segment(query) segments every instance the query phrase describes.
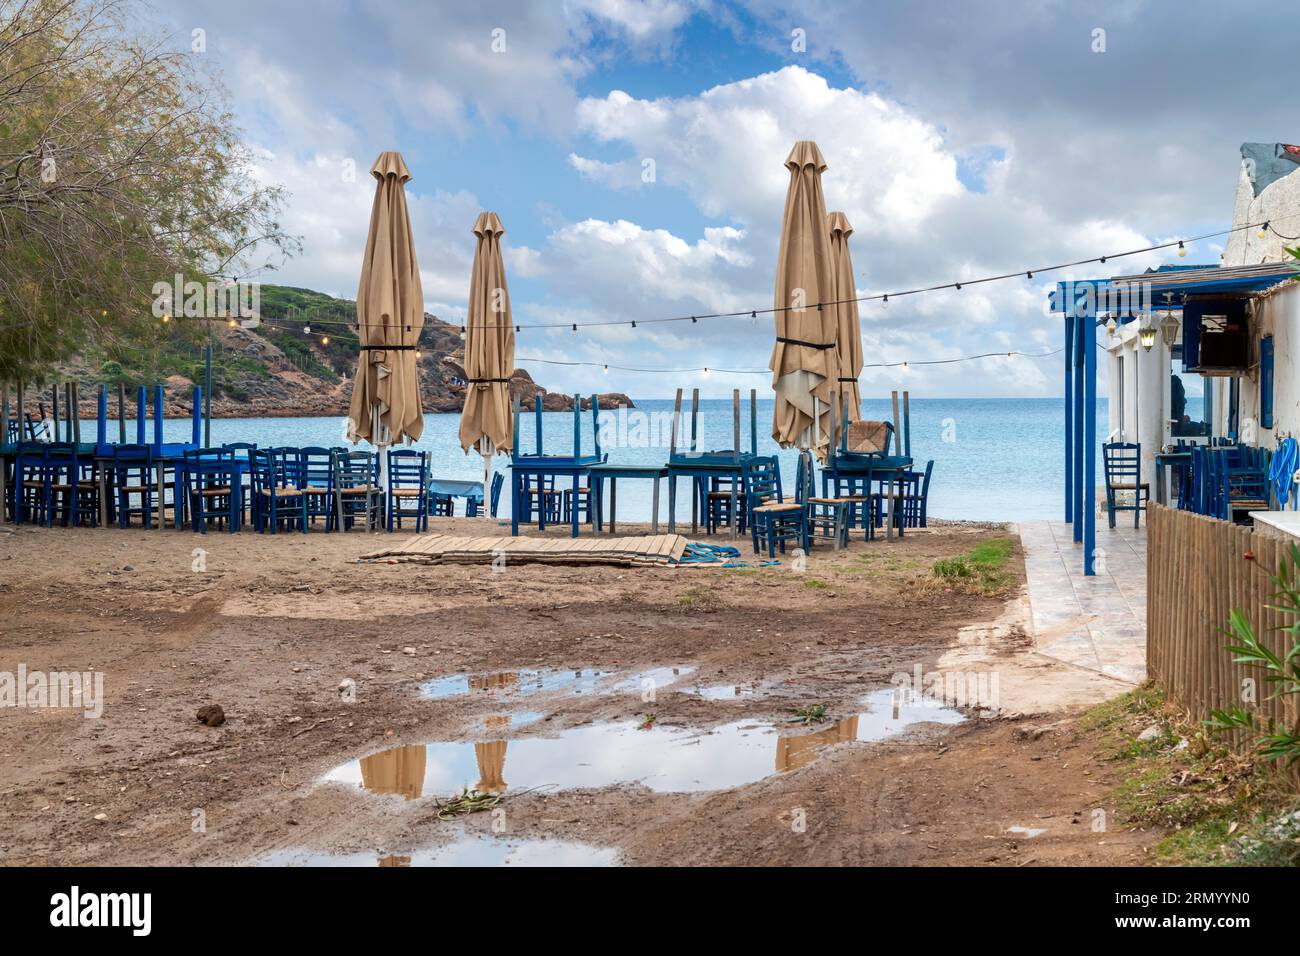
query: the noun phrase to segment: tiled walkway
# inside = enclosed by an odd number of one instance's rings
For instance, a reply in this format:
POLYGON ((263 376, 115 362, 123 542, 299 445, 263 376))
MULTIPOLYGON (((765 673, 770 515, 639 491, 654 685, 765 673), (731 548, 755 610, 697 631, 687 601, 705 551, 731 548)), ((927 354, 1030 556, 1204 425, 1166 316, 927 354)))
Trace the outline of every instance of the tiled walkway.
POLYGON ((1043 655, 1137 685, 1145 679, 1146 599, 1146 528, 1121 527, 1111 531, 1102 518, 1096 534, 1098 552, 1095 577, 1087 577, 1083 574, 1081 545, 1073 543, 1071 526, 1062 523, 1034 522, 1020 525, 1020 536, 1024 552, 1035 644, 1043 655))

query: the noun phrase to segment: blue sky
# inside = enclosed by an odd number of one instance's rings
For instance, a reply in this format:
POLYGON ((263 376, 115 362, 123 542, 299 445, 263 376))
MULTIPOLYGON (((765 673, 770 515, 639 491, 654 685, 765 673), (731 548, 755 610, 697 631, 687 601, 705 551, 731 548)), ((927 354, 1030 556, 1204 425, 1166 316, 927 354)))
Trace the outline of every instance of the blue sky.
MULTIPOLYGON (((816 139, 827 159, 826 204, 849 214, 858 291, 864 295, 1100 255, 1228 226, 1242 142, 1300 139, 1282 91, 1298 88, 1286 31, 1259 30, 1250 7, 1199 2, 990 3, 974 4, 688 0, 444 3, 392 0, 267 3, 176 0, 148 16, 184 46, 201 29, 210 66, 223 77, 261 177, 291 192, 285 223, 304 238, 304 252, 270 279, 354 297, 373 187, 365 171, 381 149, 399 149, 416 176, 408 188, 428 310, 454 323, 464 312, 477 211, 494 209, 506 226, 507 265, 516 323, 621 320, 770 306, 789 148, 800 138, 816 139), (645 160, 654 162, 654 182, 640 179, 645 160)), ((1059 346, 1059 323, 1044 312, 1046 279, 1003 283, 862 308, 866 362, 913 362, 1007 349, 1042 352, 1059 346)), ((516 345, 520 357, 659 367, 763 368, 773 341, 770 319, 569 332, 523 331, 516 345)), ((921 397, 1059 394, 1058 360, 992 359, 966 364, 865 373, 864 396, 905 386, 921 397)), ((673 375, 577 370, 520 361, 547 388, 667 396, 679 385, 721 397, 735 385, 767 387, 765 375, 673 375)), ((1188 261, 1216 262, 1222 244, 1201 243, 1188 261)), ((1137 269, 1166 260, 1154 254, 1126 261, 1137 269)))

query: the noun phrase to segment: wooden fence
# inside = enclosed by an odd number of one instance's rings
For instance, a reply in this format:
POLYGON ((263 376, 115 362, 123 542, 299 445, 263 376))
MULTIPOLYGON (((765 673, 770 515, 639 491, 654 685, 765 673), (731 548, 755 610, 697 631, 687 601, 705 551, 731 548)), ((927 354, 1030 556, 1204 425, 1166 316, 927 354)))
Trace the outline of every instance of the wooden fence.
POLYGON ((1262 670, 1233 662, 1233 655, 1226 650, 1230 611, 1239 608, 1273 650, 1283 656, 1294 640, 1278 629, 1293 624, 1293 616, 1268 608, 1276 588, 1272 580, 1294 539, 1266 529, 1253 530, 1230 522, 1152 504, 1148 506, 1147 673, 1164 687, 1171 699, 1198 721, 1208 718, 1212 710, 1235 705, 1254 710, 1262 719, 1275 718, 1286 726, 1294 725, 1296 698, 1268 700, 1273 687, 1264 681, 1262 670), (1242 694, 1246 679, 1253 679, 1254 703, 1242 694))

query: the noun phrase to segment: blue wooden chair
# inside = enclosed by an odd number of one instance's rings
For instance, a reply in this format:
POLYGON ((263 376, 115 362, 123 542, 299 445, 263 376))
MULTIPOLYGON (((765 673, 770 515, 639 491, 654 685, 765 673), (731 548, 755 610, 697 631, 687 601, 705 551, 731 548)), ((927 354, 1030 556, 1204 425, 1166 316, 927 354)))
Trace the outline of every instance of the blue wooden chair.
POLYGON ((730 528, 732 523, 731 506, 733 484, 737 493, 738 526, 737 533, 742 534, 746 531, 746 512, 743 479, 735 479, 725 476, 713 478, 710 482, 704 496, 704 514, 707 534, 717 533, 723 527, 730 528))
POLYGON ((306 527, 303 496, 296 482, 296 449, 250 450, 250 475, 253 497, 252 511, 254 527, 260 532, 277 533, 284 524, 291 527, 294 523, 305 533, 306 527))
POLYGON ((242 511, 240 500, 240 473, 235 463, 233 452, 217 448, 203 448, 184 452, 183 485, 185 501, 188 505, 192 530, 205 535, 209 520, 225 525, 227 531, 232 533, 238 530, 242 511))
POLYGON ((334 454, 329 448, 308 446, 298 450, 298 487, 302 493, 305 518, 308 527, 313 526, 317 518, 324 518, 327 532, 334 527, 336 518, 335 477, 333 472, 334 454))
POLYGON ((818 537, 830 537, 835 550, 847 546, 851 511, 857 503, 847 498, 812 495, 815 488, 811 456, 801 456, 798 467, 795 499, 805 505, 808 547, 812 545, 818 537))
POLYGON ((429 516, 440 517, 450 517, 454 516, 454 498, 450 495, 431 493, 429 495, 428 510, 429 516))
POLYGON ((335 509, 335 529, 350 530, 359 517, 363 519, 366 531, 371 531, 382 523, 383 492, 379 485, 378 458, 374 453, 334 449, 333 454, 335 509))
POLYGON ((1270 506, 1270 496, 1266 450, 1244 447, 1234 454, 1212 451, 1211 455, 1218 458, 1216 470, 1219 510, 1218 517, 1230 521, 1238 521, 1245 512, 1267 510, 1270 506))
POLYGON ((903 494, 901 500, 902 519, 907 527, 927 527, 927 511, 928 491, 934 463, 932 459, 926 463, 923 473, 911 469, 903 475, 903 494))
POLYGON ((784 552, 788 541, 806 551, 808 546, 806 512, 803 504, 796 501, 784 502, 780 486, 779 468, 775 457, 752 458, 745 466, 743 473, 746 506, 754 551, 774 556, 777 548, 784 552))
POLYGON ((414 518, 416 533, 427 531, 428 504, 426 492, 428 477, 428 453, 411 449, 389 449, 388 453, 388 475, 386 500, 387 516, 387 530, 391 532, 395 523, 401 529, 403 518, 414 518))
POLYGON ((244 512, 241 516, 241 524, 245 516, 251 519, 251 511, 255 503, 255 497, 252 492, 251 465, 251 457, 250 453, 258 448, 257 443, 243 442, 222 443, 221 448, 234 453, 236 463, 240 472, 241 502, 244 512))
POLYGON ((155 479, 154 475, 152 446, 147 444, 113 445, 113 462, 114 484, 117 502, 117 519, 119 527, 124 529, 130 527, 131 516, 139 516, 143 528, 151 528, 154 512, 155 479))
POLYGON ((546 475, 539 478, 538 484, 529 486, 524 493, 525 517, 530 523, 535 509, 540 509, 545 518, 546 523, 561 523, 562 495, 555 487, 556 475, 546 475))
POLYGON ((589 485, 580 484, 575 494, 573 487, 566 487, 562 489, 560 499, 560 520, 564 523, 572 523, 572 508, 576 506, 579 512, 579 521, 585 523, 592 523, 592 499, 589 485))
POLYGON ((1134 528, 1138 527, 1141 514, 1149 497, 1149 484, 1140 480, 1141 445, 1137 443, 1116 442, 1103 444, 1103 460, 1105 476, 1109 527, 1115 528, 1116 512, 1130 510, 1134 512, 1134 528), (1132 492, 1132 504, 1121 504, 1117 492, 1132 492))
POLYGON ((98 523, 98 485, 93 458, 81 454, 76 443, 49 443, 42 468, 45 485, 44 513, 47 524, 52 524, 56 515, 63 526, 94 525, 98 523))
MULTIPOLYGON (((500 496, 504 481, 504 475, 498 472, 493 475, 490 486, 488 505, 490 517, 497 517, 500 496)), ((466 513, 468 517, 478 517, 479 501, 472 499, 467 504, 466 513)))
POLYGON ((52 486, 56 472, 49 460, 49 442, 21 442, 15 461, 14 496, 14 524, 20 524, 25 519, 37 524, 52 525, 52 486))

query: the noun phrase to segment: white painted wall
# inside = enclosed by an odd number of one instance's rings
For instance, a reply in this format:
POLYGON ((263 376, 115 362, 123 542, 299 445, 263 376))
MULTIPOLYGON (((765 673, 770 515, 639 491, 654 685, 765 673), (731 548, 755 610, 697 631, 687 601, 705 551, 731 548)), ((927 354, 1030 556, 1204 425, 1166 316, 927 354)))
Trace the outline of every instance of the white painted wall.
POLYGON ((1150 352, 1142 349, 1135 321, 1117 328, 1115 336, 1102 339, 1108 355, 1110 392, 1109 397, 1109 419, 1105 434, 1107 440, 1141 443, 1143 480, 1155 487, 1155 456, 1169 440, 1169 398, 1170 350, 1159 333, 1150 352), (1123 360, 1123 399, 1121 404, 1119 392, 1121 377, 1118 370, 1121 356, 1123 360))

